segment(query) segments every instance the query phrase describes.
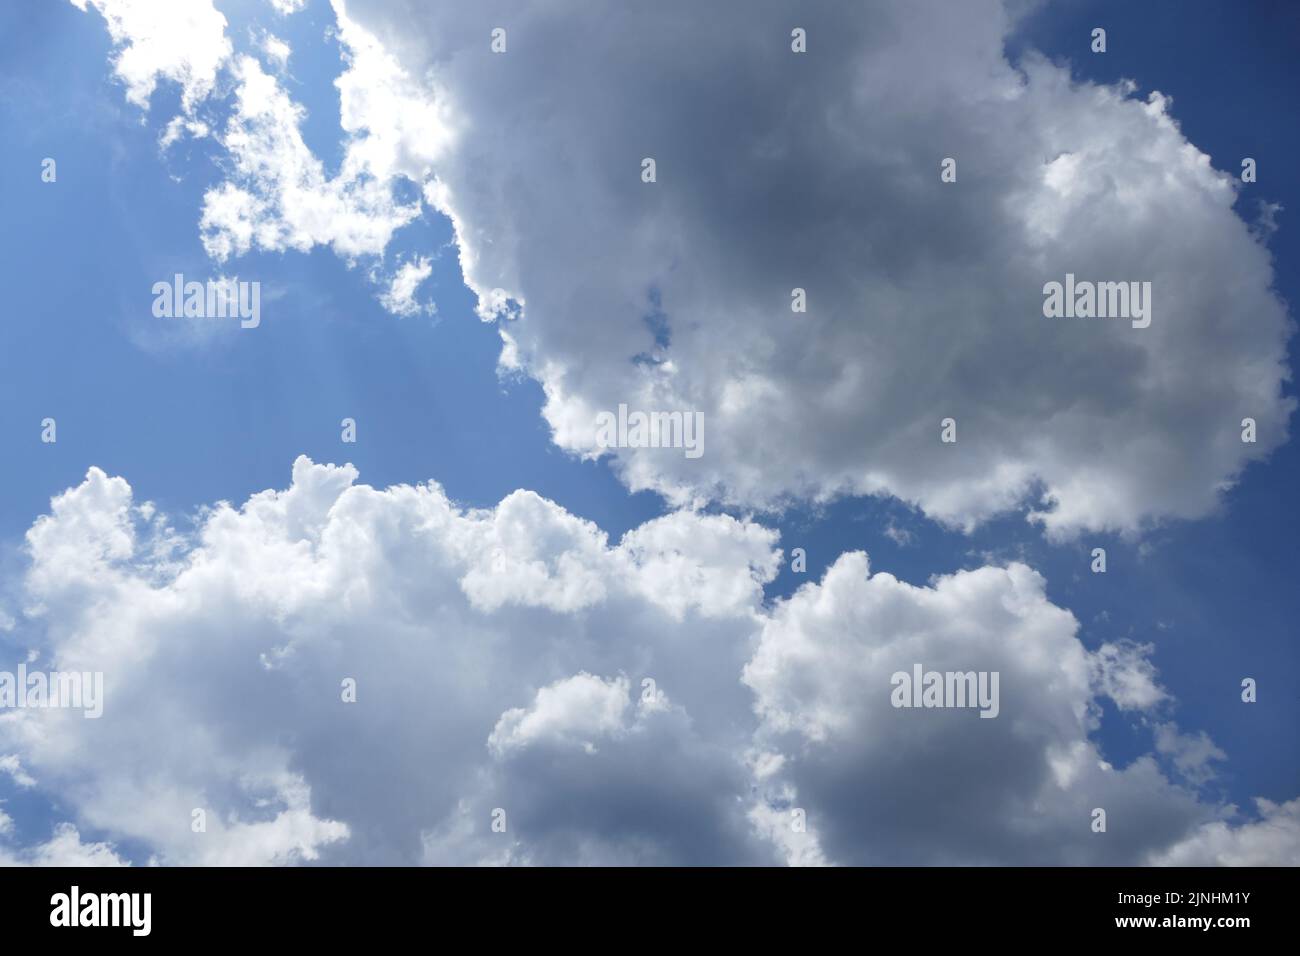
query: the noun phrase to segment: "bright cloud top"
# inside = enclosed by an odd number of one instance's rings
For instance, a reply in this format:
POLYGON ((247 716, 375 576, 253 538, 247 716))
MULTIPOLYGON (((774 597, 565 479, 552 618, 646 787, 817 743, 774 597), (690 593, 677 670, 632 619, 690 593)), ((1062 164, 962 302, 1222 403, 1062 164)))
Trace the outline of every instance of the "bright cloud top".
POLYGON ((1208 738, 1180 738, 1140 646, 1089 654, 1077 638, 1074 616, 1047 601, 1042 578, 1022 565, 976 568, 918 588, 869 570, 865 555, 850 552, 788 600, 767 606, 762 593, 781 560, 774 531, 729 517, 681 511, 646 523, 612 545, 599 529, 530 492, 517 491, 491 509, 461 510, 434 483, 379 490, 356 483, 356 470, 297 459, 289 488, 200 510, 190 526, 135 500, 128 482, 93 469, 33 524, 13 640, 30 648, 31 667, 104 672, 104 714, 94 721, 61 709, 6 709, 0 716, 2 766, 26 788, 55 798, 68 817, 50 843, 6 849, 10 862, 38 862, 72 853, 118 859, 124 841, 161 863, 426 862, 486 863, 1041 862, 1262 859, 1295 850, 1254 835, 1281 828, 1293 808, 1265 806, 1261 822, 1243 824, 1197 795, 1216 750, 1208 738), (890 706, 890 674, 918 662, 937 669, 1001 671, 1000 715, 987 721, 968 711, 905 711, 890 706), (1109 766, 1092 740, 1102 695, 1114 695, 1162 725, 1152 753, 1121 769, 1109 766), (1108 808, 1110 833, 1089 833, 1088 812, 1108 808), (806 833, 788 829, 790 807, 806 811, 806 833), (193 831, 194 810, 205 811, 206 830, 193 831))

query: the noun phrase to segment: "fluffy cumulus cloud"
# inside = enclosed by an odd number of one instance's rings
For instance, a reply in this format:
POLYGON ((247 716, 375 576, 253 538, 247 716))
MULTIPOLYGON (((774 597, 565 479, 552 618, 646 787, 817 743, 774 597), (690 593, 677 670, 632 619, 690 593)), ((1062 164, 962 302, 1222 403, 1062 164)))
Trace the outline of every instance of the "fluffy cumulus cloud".
POLYGON ((0 767, 29 795, 47 795, 66 816, 43 842, 24 844, 0 826, 0 863, 65 860, 238 864, 333 862, 517 863, 712 863, 1241 861, 1294 836, 1294 807, 1262 804, 1255 820, 1205 801, 1194 788, 1209 760, 1224 757, 1207 738, 1182 735, 1162 711, 1166 697, 1139 646, 1087 652, 1071 614, 1046 600, 1043 579, 1023 565, 978 568, 916 587, 870 570, 865 555, 851 552, 787 600, 766 604, 762 588, 775 577, 781 556, 775 533, 754 522, 683 510, 646 523, 612 543, 599 528, 524 490, 487 509, 460 509, 433 483, 380 490, 358 483, 355 469, 296 460, 288 489, 259 492, 238 507, 220 502, 183 521, 136 500, 127 481, 94 468, 30 527, 19 613, 7 645, 26 648, 27 668, 104 673, 103 716, 87 720, 77 709, 6 709, 0 716, 0 767), (893 708, 891 675, 919 663, 929 670, 1000 671, 999 716, 981 720, 974 711, 893 708), (1149 754, 1120 769, 1107 763, 1092 738, 1105 695, 1161 722, 1149 754), (1090 832, 1092 808, 1107 809, 1108 833, 1090 832))
POLYGON ((1022 564, 973 568, 916 586, 871 569, 866 554, 848 553, 785 601, 764 599, 782 558, 770 528, 694 507, 710 499, 757 509, 851 493, 892 495, 960 528, 1020 507, 1055 537, 1205 514, 1246 465, 1284 442, 1293 401, 1282 397, 1289 319, 1273 291, 1267 236, 1235 215, 1236 184, 1182 135, 1163 96, 1081 83, 1033 54, 1013 65, 1002 53, 1014 19, 997 0, 860 4, 763 0, 594 7, 580 0, 429 5, 415 0, 334 0, 342 152, 332 172, 303 139, 304 112, 280 80, 288 45, 236 52, 211 1, 72 0, 103 14, 115 45, 113 69, 141 108, 161 80, 181 85, 182 108, 161 139, 210 134, 226 153, 197 218, 212 258, 326 246, 350 262, 366 256, 388 310, 414 316, 434 250, 391 254, 396 234, 432 207, 451 218, 464 276, 503 338, 502 364, 540 381, 555 442, 578 455, 608 454, 630 488, 659 490, 679 509, 610 541, 601 529, 527 490, 486 509, 459 508, 435 483, 372 489, 350 467, 295 461, 290 486, 171 518, 136 500, 127 480, 93 469, 30 527, 20 602, 3 617, 5 641, 35 667, 105 673, 104 716, 32 708, 0 712, 0 768, 25 795, 44 794, 65 818, 40 842, 23 844, 0 814, 0 862, 305 863, 1280 863, 1300 856, 1297 804, 1262 801, 1247 815, 1204 795, 1225 753, 1206 735, 1180 731, 1146 645, 1126 640, 1087 650, 1072 614, 1047 600, 1043 578, 1022 564), (1151 282, 1151 321, 1044 318, 1043 285, 1065 278, 1151 282), (597 447, 597 415, 619 407, 704 414, 704 450, 597 447), (893 675, 923 670, 998 673, 998 710, 893 707, 893 675), (1148 753, 1117 767, 1095 736, 1105 711, 1150 732, 1148 753), (1258 443, 1239 440, 1244 417, 1257 420, 1258 443), (956 418, 957 442, 939 441, 945 417, 956 418), (790 50, 793 29, 806 30, 807 53, 790 50), (946 157, 956 159, 956 182, 939 179, 946 157))
POLYGON ((528 304, 522 319, 505 325, 506 357, 542 381, 556 442, 576 452, 596 454, 596 416, 605 409, 702 410, 707 426, 706 453, 698 460, 656 449, 619 449, 617 463, 630 487, 771 507, 793 497, 887 492, 961 527, 1023 503, 1058 536, 1086 528, 1136 529, 1154 518, 1203 515, 1245 465, 1284 441, 1292 402, 1281 398, 1288 319, 1272 290, 1270 256, 1233 211, 1236 184, 1180 133, 1164 97, 1072 82, 1067 70, 1032 56, 1013 66, 1002 55, 1013 22, 996 0, 956 5, 736 2, 730 10, 678 2, 600 12, 581 2, 530 4, 496 1, 431 10, 400 0, 337 1, 341 21, 360 24, 455 114, 473 118, 434 167, 426 196, 455 219, 465 275, 490 312, 502 289, 528 304), (1045 319, 1042 286, 1069 273, 1081 279, 1152 282, 1153 316, 1149 329, 1110 319, 1045 319), (957 444, 940 443, 940 420, 957 418, 957 444), (1257 419, 1260 441, 1241 443, 1241 418, 1257 419), (957 182, 940 182, 940 161, 957 160, 957 182), (791 52, 792 28, 807 30, 807 53, 791 52), (791 312, 791 289, 806 290, 807 313, 791 312), (643 158, 656 160, 657 183, 641 182, 643 158), (490 33, 505 27, 506 52, 492 53, 490 33))
MULTIPOLYGON (((1233 212, 1237 182, 1182 136, 1164 96, 1084 83, 1032 53, 1013 65, 1002 53, 1015 19, 1001 2, 868 4, 749 2, 703 8, 683 0, 614 11, 575 1, 428 6, 411 0, 332 0, 343 63, 337 84, 344 160, 332 177, 302 140, 302 109, 255 58, 232 54, 209 0, 169 3, 167 24, 193 26, 182 42, 164 43, 144 19, 145 4, 96 0, 122 49, 116 67, 139 103, 161 75, 183 83, 187 102, 210 92, 217 64, 228 57, 236 104, 222 134, 232 174, 206 193, 200 229, 212 257, 327 245, 346 258, 382 255, 398 230, 432 206, 452 218, 465 279, 479 296, 481 316, 504 318, 502 362, 539 379, 556 443, 580 455, 610 454, 631 489, 654 488, 680 504, 706 497, 758 508, 849 494, 891 494, 961 528, 1019 506, 1057 537, 1088 529, 1137 530, 1161 518, 1203 516, 1248 464, 1284 442, 1294 401, 1283 397, 1288 320, 1263 239, 1233 212), (658 448, 602 448, 597 416, 622 404, 639 411, 699 410, 708 424, 705 455, 688 457, 658 448), (1070 274, 1089 282, 1150 282, 1151 321, 1044 318, 1043 287, 1070 274), (940 421, 956 418, 957 443, 940 442, 940 421), (1241 441, 1242 419, 1255 419, 1258 441, 1241 441), (941 182, 940 162, 956 160, 956 182, 941 182), (656 183, 642 182, 643 159, 655 159, 656 183), (791 50, 793 29, 806 31, 806 53, 791 50), (792 312, 792 289, 803 289, 807 312, 792 312)), ((403 293, 415 277, 408 267, 391 275, 383 301, 401 315, 416 307, 403 293)))
POLYGON ((529 492, 516 492, 489 511, 461 511, 433 484, 380 491, 355 483, 355 470, 297 460, 289 489, 256 494, 238 510, 222 503, 201 513, 189 532, 134 499, 128 482, 94 469, 32 526, 18 637, 35 650, 31 668, 104 672, 104 716, 89 720, 73 709, 5 710, 0 724, 8 767, 76 811, 75 825, 145 845, 151 858, 168 863, 284 863, 326 859, 391 862, 430 859, 562 861, 568 851, 598 860, 770 859, 746 823, 745 722, 749 703, 737 675, 779 557, 770 531, 723 516, 674 515, 649 523, 613 546, 599 529, 529 492), (489 828, 497 806, 509 814, 504 838, 489 828), (205 811, 206 832, 192 832, 194 809, 205 811), (356 682, 356 703, 342 700, 348 678, 356 682), (587 820, 583 807, 599 805, 603 820, 587 820), (695 589, 714 578, 728 586, 695 589))
POLYGON ((1090 741, 1098 695, 1090 678, 1092 660, 1076 637, 1077 621, 1045 598, 1043 579, 1023 564, 961 572, 919 589, 884 573, 870 574, 865 554, 843 555, 819 584, 804 587, 765 624, 757 651, 743 673, 763 721, 759 745, 782 758, 771 782, 790 784, 789 799, 798 801, 822 851, 830 860, 856 864, 1055 863, 1140 862, 1149 849, 1168 844, 1204 814, 1194 795, 1170 784, 1149 758, 1120 771, 1108 765, 1090 741), (886 692, 895 673, 911 674, 918 664, 923 671, 1000 674, 990 720, 971 708, 914 709, 896 706, 886 692), (1090 830, 1094 808, 1106 809, 1109 827, 1103 835, 1090 830))

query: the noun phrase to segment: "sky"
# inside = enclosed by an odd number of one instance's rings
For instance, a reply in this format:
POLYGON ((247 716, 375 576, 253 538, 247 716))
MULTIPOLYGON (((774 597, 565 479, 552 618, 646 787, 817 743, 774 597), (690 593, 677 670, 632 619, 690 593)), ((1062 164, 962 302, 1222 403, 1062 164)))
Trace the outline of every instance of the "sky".
POLYGON ((0 862, 19 864, 1268 864, 1300 862, 1300 696, 1296 691, 1294 362, 1296 124, 1291 120, 1300 14, 1288 4, 964 3, 720 2, 708 15, 692 3, 423 3, 411 0, 52 0, 0 8, 0 191, 8 318, 0 327, 0 667, 103 673, 103 716, 62 708, 0 710, 0 862), (893 706, 891 676, 913 668, 1001 674, 999 715, 893 706), (1151 282, 1152 321, 1045 317, 1042 285, 1065 278, 1151 282), (260 321, 155 316, 153 285, 175 276, 259 282, 260 321), (702 415, 704 450, 599 446, 597 415, 622 406, 702 415))

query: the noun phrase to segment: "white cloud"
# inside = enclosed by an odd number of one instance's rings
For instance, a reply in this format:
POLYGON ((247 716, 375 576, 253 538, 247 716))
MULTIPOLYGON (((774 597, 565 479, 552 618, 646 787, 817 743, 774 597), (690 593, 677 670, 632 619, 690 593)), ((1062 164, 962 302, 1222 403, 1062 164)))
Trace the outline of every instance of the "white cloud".
POLYGON ((503 754, 541 740, 560 741, 580 739, 585 749, 593 748, 592 739, 624 732, 624 719, 629 706, 629 682, 624 676, 607 682, 584 672, 539 689, 530 709, 512 708, 501 716, 488 740, 489 748, 497 754, 503 754))
POLYGON ((914 535, 911 531, 898 525, 891 519, 886 527, 884 532, 887 537, 900 547, 905 547, 913 543, 914 535))
MULTIPOLYGON (((730 518, 700 517, 693 534, 680 535, 691 516, 668 516, 612 547, 599 529, 529 492, 515 492, 494 509, 461 512, 433 485, 376 490, 355 484, 356 470, 298 459, 289 489, 256 494, 238 510, 222 504, 203 513, 194 534, 182 541, 151 507, 135 505, 127 482, 94 469, 82 484, 59 497, 28 534, 27 623, 50 666, 105 672, 104 717, 93 721, 67 711, 23 710, 0 718, 0 741, 82 825, 138 842, 165 863, 263 863, 307 860, 411 862, 451 852, 445 839, 426 851, 423 835, 454 831, 463 806, 481 807, 462 849, 471 862, 490 856, 489 814, 497 787, 539 790, 535 813, 558 785, 534 756, 546 748, 597 760, 609 798, 638 779, 662 803, 679 787, 688 818, 700 806, 728 837, 726 853, 691 827, 663 826, 629 844, 615 818, 581 850, 510 800, 527 833, 514 858, 531 862, 579 852, 594 860, 754 857, 764 851, 743 813, 746 694, 735 678, 774 563, 771 534, 730 518), (679 702, 673 708, 636 706, 624 725, 613 721, 643 676, 651 676, 679 702), (662 575, 684 561, 706 580, 745 582, 690 599, 662 575), (358 702, 342 702, 341 681, 357 680, 358 702), (207 832, 189 829, 195 808, 206 809, 207 832), (604 699, 609 709, 589 719, 584 706, 604 699)), ((578 800, 585 783, 566 781, 578 800)))
POLYGON ((7 755, 0 755, 0 771, 9 775, 19 787, 28 788, 36 784, 35 779, 25 772, 17 756, 11 754, 7 755))
MULTIPOLYGON (((3 766, 65 809, 69 826, 104 835, 106 854, 125 841, 159 863, 248 865, 292 862, 565 863, 1126 862, 1210 841, 1248 842, 1249 823, 1213 830, 1223 811, 1162 776, 1154 755, 1112 768, 1093 741, 1102 693, 1157 705, 1137 647, 1120 656, 1086 651, 1072 615, 1046 600, 1043 578, 1021 564, 957 573, 921 589, 869 569, 865 555, 847 554, 789 599, 767 608, 762 592, 780 568, 775 532, 731 517, 680 512, 643 524, 612 545, 600 529, 531 492, 517 491, 491 509, 459 510, 434 483, 377 490, 357 483, 356 469, 296 460, 290 487, 202 510, 189 536, 149 503, 137 503, 127 482, 94 468, 30 528, 19 641, 39 649, 47 667, 105 672, 104 716, 92 721, 71 710, 12 710, 0 715, 3 766), (937 670, 999 670, 1000 716, 988 721, 969 711, 902 711, 889 707, 890 673, 918 662, 937 670), (1111 832, 1092 839, 1086 821, 1093 806, 1108 809, 1111 832), (794 808, 806 810, 807 833, 789 829, 794 808), (356 680, 357 702, 343 702, 343 679, 356 680), (504 834, 490 829, 496 808, 510 820, 504 834), (194 809, 206 811, 206 833, 191 830, 194 809), (1097 678, 1139 671, 1147 682, 1097 678)), ((1190 780, 1218 751, 1190 745, 1155 742, 1190 780)), ((26 863, 81 843, 63 831, 55 842, 5 852, 26 863)))
POLYGON ((1155 745, 1157 751, 1170 757, 1179 773, 1186 779, 1198 785, 1213 779, 1215 775, 1214 762, 1226 760, 1227 754, 1216 746, 1204 731, 1194 734, 1183 733, 1174 724, 1166 722, 1155 726, 1155 745))
POLYGON ((183 116, 175 116, 168 123, 159 139, 159 145, 161 149, 165 150, 187 134, 197 139, 205 137, 211 132, 210 127, 201 120, 188 119, 183 116))
MULTIPOLYGON (((159 79, 181 84, 184 114, 167 125, 162 143, 209 131, 192 113, 228 68, 234 109, 214 135, 228 154, 228 177, 205 194, 200 233, 212 258, 327 245, 346 260, 381 255, 428 204, 452 217, 462 269, 486 319, 510 313, 501 362, 539 379, 557 444, 593 456, 596 412, 616 407, 704 410, 711 440, 704 459, 624 449, 615 463, 625 481, 688 505, 711 499, 760 508, 848 493, 890 494, 962 528, 1028 502, 1052 536, 1207 513, 1244 466, 1282 443, 1294 401, 1280 399, 1289 324, 1273 285, 1266 226, 1253 231, 1233 213, 1234 183, 1181 135, 1162 96, 1072 83, 1066 70, 1031 56, 1014 68, 1001 52, 1012 23, 997 2, 806 6, 809 54, 790 54, 786 5, 746 1, 721 43, 688 2, 626 8, 619 30, 572 4, 434 6, 418 23, 388 0, 334 1, 345 68, 337 81, 344 159, 332 176, 302 138, 303 109, 252 56, 234 56, 212 4, 72 0, 105 16, 129 100, 145 108, 159 79), (1041 285, 1066 274, 1153 282, 1153 325, 1042 318, 1041 285), (489 29, 509 22, 509 53, 490 53, 489 29), (938 442, 940 418, 958 418, 958 444, 938 442), (958 183, 939 182, 938 160, 958 158, 958 183), (809 312, 789 312, 791 287, 808 289, 809 312), (1241 444, 1238 422, 1257 419, 1260 443, 1241 444), (657 157, 659 182, 639 182, 644 155, 657 157)), ((94 469, 31 528, 23 626, 54 662, 110 673, 104 719, 40 710, 0 717, 0 744, 87 829, 145 845, 159 862, 755 862, 1084 862, 1271 859, 1293 840, 1297 804, 1259 803, 1261 820, 1231 825, 1147 755, 1117 770, 1094 743, 1099 696, 1146 716, 1169 701, 1142 644, 1083 649, 1073 616, 1047 600, 1042 579, 1023 564, 980 568, 913 588, 850 554, 774 609, 761 594, 780 566, 775 533, 753 522, 683 510, 633 530, 614 546, 598 527, 525 490, 479 512, 456 509, 435 484, 377 490, 355 483, 357 471, 297 460, 291 487, 207 511, 188 540, 155 523, 124 480, 94 469), (889 708, 889 674, 917 662, 939 669, 997 669, 1004 694, 999 718, 889 708), (646 676, 671 692, 672 705, 644 707, 629 696, 646 676), (512 827, 502 839, 488 831, 487 810, 508 803, 512 827), (1085 824, 1092 807, 1107 808, 1112 830, 1094 836, 1085 824), (807 809, 810 833, 789 833, 790 809, 807 809), (358 680, 358 703, 339 700, 341 678, 358 680), (207 833, 189 829, 193 808, 207 810, 207 833)), ((1219 748, 1163 722, 1153 743, 1191 787, 1207 779, 1219 748)), ((12 861, 117 857, 67 826, 12 861)), ((406 315, 430 260, 416 256, 393 275, 384 305, 406 315)))
MULTIPOLYGON (((394 191, 401 180, 421 185, 432 176, 432 165, 454 139, 456 125, 448 110, 431 91, 412 79, 370 34, 348 20, 339 6, 338 36, 347 67, 337 79, 344 153, 339 173, 331 177, 301 137, 304 110, 252 56, 237 56, 230 67, 235 80, 235 108, 220 139, 232 161, 231 177, 206 192, 200 226, 207 254, 221 261, 256 249, 308 251, 317 245, 327 245, 346 260, 383 254, 397 231, 421 215, 421 200, 399 201, 394 191)), ((414 313, 413 289, 432 271, 427 258, 419 258, 401 268, 381 301, 400 315, 414 313)), ((267 48, 275 58, 286 52, 267 48)))
POLYGON ((145 110, 160 78, 181 85, 183 108, 188 112, 213 91, 219 69, 233 50, 225 35, 226 19, 214 6, 211 0, 71 0, 81 11, 93 7, 103 16, 115 46, 114 71, 126 87, 128 100, 145 110))
POLYGON ((1280 804, 1261 799, 1256 801, 1262 819, 1234 827, 1223 821, 1209 822, 1187 838, 1165 851, 1154 854, 1150 862, 1159 865, 1182 866, 1295 866, 1300 857, 1300 799, 1280 804))
POLYGON ((264 53, 277 71, 282 72, 286 69, 291 55, 291 48, 287 43, 278 37, 268 32, 262 37, 261 44, 264 53))
MULTIPOLYGON (((454 839, 478 861, 524 864, 609 865, 710 864, 723 859, 735 864, 779 862, 776 846, 753 822, 746 769, 735 753, 698 733, 693 719, 662 692, 645 686, 634 705, 629 697, 630 682, 623 676, 606 680, 581 672, 540 690, 529 708, 513 708, 502 715, 488 743, 496 761, 484 775, 485 789, 471 818, 481 821, 479 827, 461 825, 454 839), (489 806, 507 812, 510 825, 505 832, 524 835, 507 844, 485 826, 489 806)), ((427 862, 444 862, 450 829, 424 835, 427 862)))
POLYGON ((302 139, 300 127, 304 112, 252 56, 239 56, 231 67, 237 84, 235 108, 220 139, 233 161, 232 178, 207 191, 200 225, 205 249, 219 262, 252 249, 308 251, 317 244, 328 245, 345 258, 382 253, 396 230, 418 216, 420 207, 395 201, 389 179, 376 178, 350 147, 342 173, 331 179, 302 139))
MULTIPOLYGON (((437 8, 415 22, 390 0, 333 0, 345 68, 337 80, 345 159, 332 177, 301 138, 302 108, 249 56, 232 57, 222 18, 207 0, 173 3, 82 0, 100 8, 121 51, 115 66, 134 101, 144 103, 159 76, 182 83, 187 112, 212 91, 220 64, 229 62, 237 106, 219 140, 231 156, 231 177, 206 192, 199 228, 213 258, 326 245, 348 260, 381 254, 427 203, 452 217, 462 269, 485 317, 518 316, 503 334, 502 362, 541 381, 555 442, 576 453, 596 456, 596 414, 615 407, 702 410, 711 436, 700 460, 643 448, 610 452, 630 489, 655 489, 679 504, 713 498, 748 507, 778 508, 794 496, 822 501, 843 494, 893 494, 942 522, 966 528, 1020 506, 1057 538, 1096 528, 1135 532, 1162 518, 1204 516, 1245 467, 1285 442, 1294 401, 1282 397, 1290 323, 1274 291, 1265 234, 1234 214, 1235 180, 1184 139, 1160 93, 1136 99, 1132 83, 1098 88, 1031 54, 1014 67, 1001 52, 1014 22, 997 0, 984 0, 936 15, 928 4, 812 5, 802 19, 814 41, 805 55, 788 51, 788 11, 775 0, 745 4, 725 42, 673 72, 644 50, 683 50, 711 35, 689 4, 625 11, 617 32, 572 6, 494 2, 437 8), (1152 282, 1154 319, 1147 330, 1108 320, 1050 320, 1041 315, 1043 283, 1065 277, 1152 282), (512 40, 505 55, 489 51, 489 30, 508 21, 512 40), (640 159, 653 152, 663 170, 656 184, 640 183, 640 159), (958 153, 958 182, 940 182, 938 160, 958 153), (940 419, 958 418, 958 443, 939 442, 940 419), (808 290, 808 313, 789 312, 790 289, 808 290), (1259 441, 1239 441, 1240 420, 1256 419, 1259 441), (402 182, 423 187, 423 199, 398 200, 402 182)), ((404 311, 406 272, 398 274, 383 300, 404 311)))
POLYGON ((1154 649, 1153 645, 1122 641, 1104 643, 1090 658, 1092 678, 1102 693, 1111 698, 1121 710, 1149 710, 1167 699, 1167 693, 1159 686, 1155 668, 1148 658, 1154 649))
POLYGON ((1137 862, 1146 851, 1177 839, 1209 814, 1192 793, 1167 781, 1147 756, 1120 770, 1105 761, 1091 737, 1098 718, 1092 656, 1077 639, 1078 621, 1046 599, 1043 578, 1022 564, 985 568, 937 578, 930 587, 914 587, 884 573, 870 574, 865 554, 842 554, 819 583, 807 585, 773 611, 743 678, 756 694, 762 749, 784 758, 764 782, 771 804, 804 808, 815 845, 802 850, 832 862, 856 864, 1083 864, 1137 862), (892 676, 920 665, 926 671, 999 674, 998 716, 986 720, 969 708, 894 708, 892 676), (1090 814, 1098 806, 1108 811, 1108 832, 1092 834, 1090 814))
MULTIPOLYGON (((490 315, 495 289, 527 302, 526 314, 503 331, 504 356, 542 382, 556 442, 578 453, 596 454, 596 413, 617 406, 702 409, 711 435, 707 455, 696 461, 650 449, 617 451, 619 471, 632 489, 655 488, 681 503, 706 495, 742 505, 779 506, 790 494, 822 500, 843 493, 889 493, 961 527, 1026 503, 1054 536, 1101 528, 1133 531, 1158 518, 1203 516, 1244 467, 1284 442, 1293 401, 1281 399, 1289 321, 1272 288, 1270 255, 1233 211, 1234 181, 1182 136, 1161 96, 1071 82, 1067 69, 1030 56, 1016 69, 1002 57, 1011 22, 1000 4, 813 4, 800 12, 810 52, 791 54, 787 4, 747 1, 734 17, 681 2, 623 11, 617 31, 573 5, 494 2, 436 9, 416 23, 387 0, 350 0, 339 20, 383 44, 408 77, 427 77, 429 95, 465 122, 432 165, 425 198, 453 217, 464 273, 490 315), (1147 330, 1108 320, 1047 320, 1042 314, 1042 284, 1065 276, 1153 282, 1154 320, 1147 330), (490 53, 489 31, 509 23, 508 52, 490 53), (939 443, 939 421, 958 418, 958 444, 939 443), (640 182, 641 157, 658 159, 658 183, 640 182), (1257 419, 1260 442, 1242 444, 1238 422, 1257 419), (808 290, 808 313, 790 313, 790 289, 808 290), (958 159, 958 183, 939 181, 943 157, 958 159), (720 15, 730 26, 724 43, 710 26, 720 15)), ((365 72, 349 73, 361 116, 365 72)))
POLYGON ((16 851, 0 845, 0 866, 85 867, 118 867, 127 865, 107 843, 84 843, 75 827, 68 824, 56 825, 53 835, 48 841, 26 849, 16 851))
POLYGON ((380 301, 389 312, 402 316, 410 316, 433 311, 433 305, 421 305, 415 297, 420 285, 432 275, 433 268, 431 259, 427 257, 418 257, 410 261, 403 263, 397 270, 390 282, 387 290, 380 297, 380 301))

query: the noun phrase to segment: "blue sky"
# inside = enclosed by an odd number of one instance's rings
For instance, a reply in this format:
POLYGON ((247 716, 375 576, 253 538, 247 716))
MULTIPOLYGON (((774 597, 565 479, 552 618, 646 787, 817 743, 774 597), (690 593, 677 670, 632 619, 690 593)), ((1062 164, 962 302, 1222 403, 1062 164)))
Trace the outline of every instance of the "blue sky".
MULTIPOLYGON (((7 435, 0 528, 3 606, 12 614, 23 605, 24 535, 57 494, 80 483, 91 465, 128 479, 136 501, 152 501, 185 531, 200 507, 287 486, 294 457, 356 465, 361 481, 376 488, 435 480, 463 507, 490 508, 515 489, 529 489, 604 530, 612 539, 675 509, 652 489, 630 493, 610 459, 585 460, 552 442, 539 383, 527 374, 498 375, 499 322, 481 322, 461 270, 450 220, 430 207, 397 232, 381 260, 363 256, 353 266, 322 244, 308 252, 255 249, 219 265, 206 254, 197 224, 205 192, 221 180, 227 157, 211 136, 158 147, 165 121, 181 109, 177 84, 162 80, 146 112, 126 100, 110 65, 114 47, 101 18, 66 3, 8 4, 0 13, 0 183, 8 320, 0 326, 0 433, 7 435), (221 272, 262 281, 263 321, 255 331, 227 324, 205 340, 183 341, 150 316, 150 285, 179 271, 196 278, 221 272), (390 268, 413 255, 433 256, 433 273, 419 293, 437 312, 398 317, 384 309, 368 270, 390 268), (340 419, 357 420, 357 444, 340 443, 340 419), (41 159, 57 158, 57 183, 40 182, 41 159), (58 443, 39 441, 44 417, 58 420, 58 443)), ((845 550, 866 550, 873 568, 917 585, 959 570, 1021 560, 1045 577, 1047 600, 1075 614, 1086 650, 1119 639, 1154 645, 1151 656, 1181 732, 1206 732, 1228 756, 1199 793, 1206 804, 1237 804, 1249 820, 1254 797, 1286 802, 1300 793, 1300 695, 1296 694, 1297 521, 1293 503, 1300 459, 1293 440, 1247 468, 1216 511, 1198 518, 1164 520, 1136 535, 1094 530, 1057 542, 1025 520, 1026 506, 995 516, 966 533, 888 496, 851 495, 819 506, 800 500, 776 514, 735 502, 704 505, 779 530, 781 547, 807 549, 807 575, 782 568, 763 588, 768 607, 824 573, 845 550), (1108 574, 1089 574, 1090 550, 1108 550, 1108 574), (1241 704, 1240 680, 1259 680, 1259 703, 1241 704)), ((1006 38, 1009 58, 1037 49, 1083 82, 1136 81, 1139 99, 1155 88, 1168 95, 1183 135, 1232 176, 1244 155, 1258 159, 1259 182, 1242 188, 1235 209, 1253 223, 1261 200, 1281 205, 1269 239, 1276 292, 1289 304, 1300 300, 1300 260, 1290 216, 1300 205, 1292 163, 1300 148, 1295 121, 1297 11, 1283 4, 1149 4, 1067 2, 1042 5, 1006 38), (1088 52, 1088 31, 1099 23, 1108 29, 1106 54, 1088 52)), ((282 18, 259 3, 217 1, 237 51, 250 49, 252 32, 268 27, 294 51, 284 87, 307 111, 302 138, 333 175, 343 162, 336 77, 342 68, 332 9, 321 0, 282 18)), ((5 778, 0 797, 23 839, 40 842, 56 820, 79 816, 82 840, 106 840, 125 858, 143 861, 158 849, 54 790, 20 786, 5 778)), ((1121 768, 1151 750, 1151 717, 1104 702, 1095 741, 1105 758, 1121 768)), ((14 660, 38 640, 38 623, 22 620, 3 642, 14 660)), ((224 122, 230 105, 214 98, 211 115, 224 122)), ((1296 341, 1290 340, 1285 361, 1296 366, 1296 341)))

